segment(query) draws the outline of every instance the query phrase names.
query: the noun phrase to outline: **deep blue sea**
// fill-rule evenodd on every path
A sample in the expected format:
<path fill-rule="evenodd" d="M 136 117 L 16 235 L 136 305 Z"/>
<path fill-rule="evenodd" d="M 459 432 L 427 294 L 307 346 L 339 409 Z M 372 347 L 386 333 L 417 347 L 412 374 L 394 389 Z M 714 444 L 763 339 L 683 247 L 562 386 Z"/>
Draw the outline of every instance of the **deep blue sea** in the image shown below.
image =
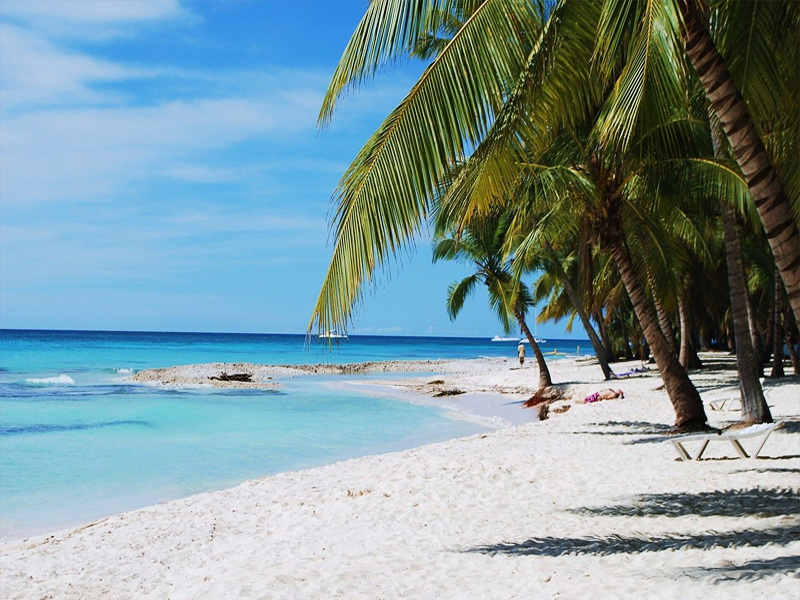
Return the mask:
<path fill-rule="evenodd" d="M 296 335 L 0 330 L 0 540 L 11 540 L 60 529 L 116 513 L 198 493 L 232 486 L 248 479 L 370 454 L 402 449 L 480 432 L 481 425 L 455 417 L 447 410 L 362 394 L 353 386 L 335 385 L 336 377 L 286 379 L 282 390 L 159 389 L 125 383 L 121 379 L 141 369 L 205 362 L 249 362 L 270 364 L 337 363 L 393 359 L 460 358 L 516 355 L 515 344 L 472 338 L 355 336 L 331 346 Z M 542 346 L 546 352 L 575 353 L 576 341 L 550 340 Z M 587 342 L 580 342 L 583 355 L 589 347 Z"/>

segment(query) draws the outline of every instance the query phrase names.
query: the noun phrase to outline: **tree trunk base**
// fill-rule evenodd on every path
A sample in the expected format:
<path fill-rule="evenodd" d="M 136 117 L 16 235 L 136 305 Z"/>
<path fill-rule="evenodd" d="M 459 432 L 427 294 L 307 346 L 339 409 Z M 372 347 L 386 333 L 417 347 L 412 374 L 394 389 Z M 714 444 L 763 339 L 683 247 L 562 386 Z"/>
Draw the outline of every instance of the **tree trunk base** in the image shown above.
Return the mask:
<path fill-rule="evenodd" d="M 774 422 L 770 415 L 770 417 L 766 419 L 756 420 L 758 419 L 752 420 L 742 421 L 738 422 L 726 427 L 726 430 L 735 430 L 744 429 L 753 425 L 766 423 L 770 423 Z"/>
<path fill-rule="evenodd" d="M 694 421 L 690 421 L 679 424 L 675 424 L 667 433 L 670 435 L 693 433 L 717 432 L 720 430 L 709 426 L 706 422 Z"/>

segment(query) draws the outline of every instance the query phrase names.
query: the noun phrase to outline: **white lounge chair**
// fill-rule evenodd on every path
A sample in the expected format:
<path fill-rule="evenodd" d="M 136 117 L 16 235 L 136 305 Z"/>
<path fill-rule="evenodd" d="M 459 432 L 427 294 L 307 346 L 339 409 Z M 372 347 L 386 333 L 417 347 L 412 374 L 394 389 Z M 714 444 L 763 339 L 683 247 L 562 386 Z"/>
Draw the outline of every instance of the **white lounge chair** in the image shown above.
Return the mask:
<path fill-rule="evenodd" d="M 712 411 L 737 411 L 741 410 L 741 401 L 738 393 L 728 396 L 719 397 L 712 399 L 707 399 L 707 404 Z"/>
<path fill-rule="evenodd" d="M 782 426 L 782 423 L 764 423 L 750 426 L 742 429 L 698 434 L 691 434 L 670 439 L 665 442 L 673 445 L 681 460 L 687 461 L 694 460 L 699 460 L 710 442 L 715 441 L 727 440 L 732 444 L 740 458 L 750 458 L 738 440 L 747 438 L 763 436 L 762 441 L 751 458 L 756 458 L 765 444 L 772 431 Z M 694 459 L 684 446 L 686 442 L 702 441 L 702 443 L 699 450 Z"/>
<path fill-rule="evenodd" d="M 742 409 L 740 393 L 737 389 L 729 395 L 725 394 L 712 398 L 707 398 L 706 401 L 711 411 L 739 411 Z M 766 379 L 762 377 L 759 380 L 761 384 L 763 393 L 766 399 L 767 390 L 763 388 Z"/>

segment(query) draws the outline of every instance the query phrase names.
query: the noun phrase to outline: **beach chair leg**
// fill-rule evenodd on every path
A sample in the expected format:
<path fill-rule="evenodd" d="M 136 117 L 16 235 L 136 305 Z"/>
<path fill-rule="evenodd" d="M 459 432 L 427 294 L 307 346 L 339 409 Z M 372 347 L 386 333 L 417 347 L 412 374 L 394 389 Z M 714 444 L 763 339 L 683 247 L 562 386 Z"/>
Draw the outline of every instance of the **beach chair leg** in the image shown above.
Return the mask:
<path fill-rule="evenodd" d="M 680 442 L 672 441 L 672 444 L 678 453 L 681 461 L 688 461 L 692 460 L 692 458 Z"/>
<path fill-rule="evenodd" d="M 709 439 L 705 439 L 699 451 L 694 460 L 696 461 L 700 460 L 701 457 L 707 447 L 709 443 Z"/>
<path fill-rule="evenodd" d="M 758 448 L 753 455 L 753 458 L 757 458 L 760 452 L 765 444 L 767 440 L 770 436 L 772 432 L 772 428 L 766 432 L 766 434 L 763 438 L 761 443 L 758 447 Z"/>
<path fill-rule="evenodd" d="M 741 458 L 749 458 L 749 456 L 745 451 L 741 444 L 740 444 L 738 440 L 732 439 L 730 439 L 730 440 L 737 452 Z"/>

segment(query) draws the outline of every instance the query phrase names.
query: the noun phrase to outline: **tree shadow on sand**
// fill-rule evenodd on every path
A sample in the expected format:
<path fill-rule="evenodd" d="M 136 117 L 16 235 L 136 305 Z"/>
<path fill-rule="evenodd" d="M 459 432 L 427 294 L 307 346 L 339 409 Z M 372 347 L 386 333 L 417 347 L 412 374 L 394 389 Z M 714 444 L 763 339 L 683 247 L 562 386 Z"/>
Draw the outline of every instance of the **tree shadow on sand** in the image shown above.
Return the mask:
<path fill-rule="evenodd" d="M 647 443 L 656 443 L 664 441 L 673 437 L 668 433 L 672 430 L 672 426 L 662 423 L 655 423 L 643 421 L 609 421 L 600 423 L 590 423 L 590 426 L 606 429 L 590 430 L 578 430 L 564 433 L 571 435 L 623 436 L 629 436 L 633 438 L 622 443 L 629 445 Z"/>
<path fill-rule="evenodd" d="M 568 511 L 577 514 L 604 516 L 658 516 L 677 517 L 691 515 L 707 517 L 712 516 L 740 517 L 745 516 L 768 517 L 791 515 L 800 515 L 800 493 L 792 489 L 764 489 L 756 487 L 752 489 L 731 490 L 707 492 L 697 494 L 675 493 L 648 494 L 637 496 L 633 504 L 572 509 Z"/>
<path fill-rule="evenodd" d="M 532 538 L 519 542 L 506 542 L 477 546 L 463 550 L 463 552 L 491 555 L 534 556 L 557 557 L 567 555 L 593 555 L 600 556 L 674 550 L 751 547 L 762 547 L 768 545 L 785 546 L 795 541 L 800 535 L 800 525 L 789 527 L 778 527 L 762 530 L 745 530 L 729 532 L 709 532 L 695 535 L 671 534 L 650 537 L 643 534 L 639 535 L 623 536 L 614 535 L 601 537 L 565 538 L 552 537 Z"/>
<path fill-rule="evenodd" d="M 733 565 L 718 567 L 689 569 L 685 573 L 693 577 L 710 578 L 714 583 L 732 581 L 754 581 L 777 575 L 792 575 L 796 577 L 800 574 L 800 555 L 790 555 L 770 559 L 749 561 L 740 565 Z"/>

